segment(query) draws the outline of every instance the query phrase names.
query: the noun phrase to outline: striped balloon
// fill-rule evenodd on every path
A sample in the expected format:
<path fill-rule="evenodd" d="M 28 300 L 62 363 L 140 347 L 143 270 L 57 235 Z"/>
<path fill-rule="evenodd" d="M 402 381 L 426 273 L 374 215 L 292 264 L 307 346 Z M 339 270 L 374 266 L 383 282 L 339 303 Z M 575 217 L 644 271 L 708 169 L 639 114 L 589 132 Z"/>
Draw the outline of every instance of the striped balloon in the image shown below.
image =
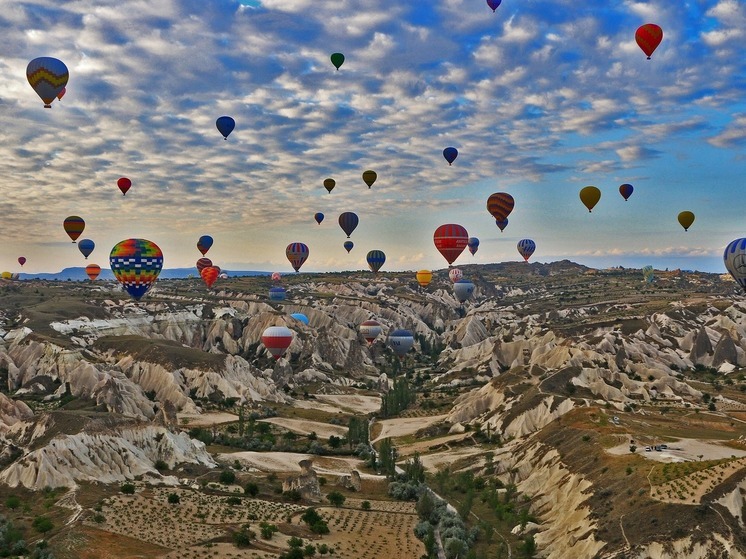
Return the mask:
<path fill-rule="evenodd" d="M 454 262 L 467 246 L 469 236 L 466 230 L 463 226 L 456 224 L 445 224 L 437 228 L 434 234 L 434 243 L 437 249 L 450 265 Z"/>
<path fill-rule="evenodd" d="M 93 251 L 95 247 L 95 243 L 90 239 L 84 239 L 80 241 L 79 240 L 78 245 L 79 250 L 83 255 L 86 260 Z"/>
<path fill-rule="evenodd" d="M 220 274 L 220 268 L 215 266 L 207 266 L 200 271 L 200 275 L 207 287 L 210 288 L 214 285 Z"/>
<path fill-rule="evenodd" d="M 731 275 L 742 288 L 746 291 L 746 238 L 739 238 L 728 244 L 724 251 L 723 257 L 726 268 Z"/>
<path fill-rule="evenodd" d="M 293 339 L 293 332 L 285 326 L 273 326 L 265 329 L 261 338 L 262 343 L 265 347 L 276 360 L 283 356 Z"/>
<path fill-rule="evenodd" d="M 309 250 L 308 246 L 300 242 L 292 242 L 286 248 L 286 256 L 290 262 L 295 271 L 298 272 L 301 267 L 307 259 L 309 255 Z"/>
<path fill-rule="evenodd" d="M 196 267 L 199 274 L 201 275 L 202 270 L 213 265 L 212 260 L 206 257 L 202 258 L 198 259 L 196 263 Z"/>
<path fill-rule="evenodd" d="M 638 45 L 647 56 L 648 60 L 661 42 L 663 37 L 663 32 L 661 27 L 655 24 L 648 23 L 641 26 L 636 30 L 635 39 Z"/>
<path fill-rule="evenodd" d="M 121 241 L 113 247 L 109 258 L 112 271 L 119 282 L 123 285 L 125 290 L 137 301 L 148 292 L 154 284 L 163 266 L 163 254 L 161 250 L 156 244 L 149 240 L 132 238 Z"/>
<path fill-rule="evenodd" d="M 100 275 L 101 269 L 99 265 L 95 264 L 89 264 L 85 269 L 86 273 L 91 281 L 93 281 Z"/>
<path fill-rule="evenodd" d="M 509 215 L 513 210 L 515 202 L 513 196 L 507 193 L 502 192 L 498 193 L 494 193 L 489 196 L 487 203 L 488 212 L 497 220 L 506 220 Z"/>
<path fill-rule="evenodd" d="M 68 235 L 72 240 L 74 244 L 78 238 L 82 233 L 85 227 L 85 221 L 81 217 L 77 216 L 69 216 L 64 220 L 63 225 L 64 229 Z"/>
<path fill-rule="evenodd" d="M 358 225 L 359 221 L 357 214 L 350 212 L 344 212 L 339 216 L 338 221 L 340 226 L 347 236 L 348 239 L 352 233 Z"/>
<path fill-rule="evenodd" d="M 375 340 L 382 332 L 382 327 L 380 323 L 375 320 L 370 319 L 363 322 L 360 326 L 360 331 L 366 341 L 367 341 L 370 346 Z"/>
<path fill-rule="evenodd" d="M 534 241 L 530 239 L 523 239 L 517 243 L 517 248 L 519 253 L 524 259 L 527 262 L 536 249 L 536 245 Z"/>
<path fill-rule="evenodd" d="M 26 74 L 28 82 L 42 100 L 45 108 L 51 108 L 51 104 L 65 88 L 69 78 L 69 74 L 68 69 L 64 63 L 56 58 L 48 57 L 40 57 L 31 60 L 27 66 Z"/>
<path fill-rule="evenodd" d="M 427 287 L 431 283 L 432 277 L 432 271 L 424 269 L 416 272 L 416 279 L 421 287 Z"/>
<path fill-rule="evenodd" d="M 375 273 L 378 272 L 385 262 L 386 258 L 384 252 L 380 250 L 372 250 L 367 253 L 366 259 L 370 269 Z"/>

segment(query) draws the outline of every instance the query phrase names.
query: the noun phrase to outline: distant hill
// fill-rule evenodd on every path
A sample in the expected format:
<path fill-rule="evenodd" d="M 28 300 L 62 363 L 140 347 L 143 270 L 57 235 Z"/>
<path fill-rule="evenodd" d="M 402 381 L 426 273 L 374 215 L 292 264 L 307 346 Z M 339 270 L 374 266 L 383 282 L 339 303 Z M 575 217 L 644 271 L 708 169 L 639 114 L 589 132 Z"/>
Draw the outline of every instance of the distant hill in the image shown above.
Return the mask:
<path fill-rule="evenodd" d="M 84 267 L 70 267 L 56 273 L 40 273 L 34 274 L 22 273 L 18 276 L 22 280 L 37 279 L 55 281 L 89 281 Z M 190 276 L 194 277 L 198 276 L 196 268 L 177 268 L 162 270 L 159 277 L 165 279 L 184 279 Z M 231 277 L 271 275 L 271 272 L 257 271 L 237 271 L 223 270 L 221 271 Z M 115 280 L 114 276 L 110 269 L 102 269 L 102 270 L 97 280 Z"/>

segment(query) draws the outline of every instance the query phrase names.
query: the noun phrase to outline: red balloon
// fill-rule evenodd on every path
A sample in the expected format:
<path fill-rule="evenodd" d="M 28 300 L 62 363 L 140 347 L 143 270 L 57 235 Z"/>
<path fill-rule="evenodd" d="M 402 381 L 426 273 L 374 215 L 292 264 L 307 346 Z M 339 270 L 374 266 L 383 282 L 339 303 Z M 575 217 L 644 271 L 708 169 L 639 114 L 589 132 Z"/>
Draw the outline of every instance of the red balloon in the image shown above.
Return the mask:
<path fill-rule="evenodd" d="M 655 24 L 647 23 L 638 28 L 635 34 L 635 39 L 638 45 L 647 56 L 649 60 L 653 52 L 654 52 L 661 42 L 663 37 L 663 32 L 661 27 Z"/>
<path fill-rule="evenodd" d="M 101 269 L 99 265 L 95 264 L 89 264 L 85 270 L 87 274 L 91 281 L 93 281 L 100 275 Z"/>
<path fill-rule="evenodd" d="M 22 266 L 26 263 L 27 259 L 24 257 L 22 256 L 18 258 L 18 259 L 19 264 Z"/>
<path fill-rule="evenodd" d="M 207 287 L 211 288 L 217 280 L 220 273 L 220 268 L 215 266 L 207 266 L 201 270 L 200 274 Z"/>
<path fill-rule="evenodd" d="M 469 236 L 465 228 L 460 225 L 454 224 L 445 224 L 437 228 L 434 234 L 434 244 L 438 250 L 450 265 L 454 262 L 467 246 Z"/>
<path fill-rule="evenodd" d="M 278 272 L 273 272 L 271 276 L 271 278 L 273 282 L 277 282 L 281 281 L 281 274 Z"/>
<path fill-rule="evenodd" d="M 197 260 L 196 265 L 197 269 L 201 276 L 201 274 L 202 270 L 207 267 L 211 267 L 212 265 L 212 261 L 208 258 L 204 257 Z"/>
<path fill-rule="evenodd" d="M 131 180 L 125 177 L 123 177 L 118 179 L 117 184 L 123 195 L 126 195 L 127 191 L 130 189 L 131 185 Z"/>
<path fill-rule="evenodd" d="M 293 338 L 293 332 L 285 326 L 273 326 L 265 329 L 261 338 L 262 343 L 275 359 L 278 360 L 285 352 L 292 342 Z"/>

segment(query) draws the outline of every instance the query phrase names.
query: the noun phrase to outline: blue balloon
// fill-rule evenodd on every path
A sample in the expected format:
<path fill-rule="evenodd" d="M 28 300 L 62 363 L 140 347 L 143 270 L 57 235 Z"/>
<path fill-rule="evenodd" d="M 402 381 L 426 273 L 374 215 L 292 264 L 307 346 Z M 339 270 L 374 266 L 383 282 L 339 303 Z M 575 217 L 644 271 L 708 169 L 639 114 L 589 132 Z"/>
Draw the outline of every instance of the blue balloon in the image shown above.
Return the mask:
<path fill-rule="evenodd" d="M 324 214 L 320 212 L 316 212 L 318 213 L 315 213 L 314 218 L 316 220 L 317 224 L 321 224 L 321 223 L 324 219 Z"/>
<path fill-rule="evenodd" d="M 339 215 L 338 221 L 340 226 L 343 230 L 349 239 L 350 236 L 357 226 L 359 222 L 359 218 L 355 213 L 351 212 L 345 212 Z"/>
<path fill-rule="evenodd" d="M 443 155 L 449 164 L 449 166 L 454 162 L 458 155 L 458 150 L 453 147 L 448 147 L 443 150 Z"/>
<path fill-rule="evenodd" d="M 354 243 L 351 241 L 345 241 L 343 245 L 347 252 L 349 253 L 352 249 L 354 247 Z"/>
<path fill-rule="evenodd" d="M 309 324 L 309 320 L 307 316 L 305 314 L 301 313 L 294 313 L 289 316 L 307 325 Z"/>
<path fill-rule="evenodd" d="M 385 262 L 386 258 L 385 253 L 380 250 L 372 250 L 368 252 L 366 258 L 367 262 L 371 270 L 375 273 L 377 273 Z"/>
<path fill-rule="evenodd" d="M 216 121 L 216 126 L 219 131 L 223 136 L 226 141 L 229 134 L 234 130 L 235 126 L 235 121 L 232 117 L 228 116 L 220 116 Z"/>
<path fill-rule="evenodd" d="M 523 239 L 517 243 L 517 247 L 519 254 L 527 261 L 534 252 L 536 248 L 536 245 L 534 241 L 530 239 Z"/>
<path fill-rule="evenodd" d="M 269 296 L 270 300 L 275 301 L 282 301 L 286 299 L 286 291 L 282 286 L 278 286 L 270 288 L 269 292 Z"/>
<path fill-rule="evenodd" d="M 94 241 L 88 239 L 84 239 L 78 242 L 78 247 L 80 251 L 86 259 L 91 254 L 95 247 Z"/>

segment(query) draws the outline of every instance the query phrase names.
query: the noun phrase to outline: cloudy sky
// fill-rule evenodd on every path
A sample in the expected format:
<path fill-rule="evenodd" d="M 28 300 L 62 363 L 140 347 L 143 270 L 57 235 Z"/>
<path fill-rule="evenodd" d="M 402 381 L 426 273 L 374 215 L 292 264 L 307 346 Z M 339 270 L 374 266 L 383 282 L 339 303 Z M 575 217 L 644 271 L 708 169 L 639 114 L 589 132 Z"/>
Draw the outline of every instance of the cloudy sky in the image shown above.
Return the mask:
<path fill-rule="evenodd" d="M 216 241 L 207 256 L 222 268 L 292 271 L 284 252 L 288 242 L 304 241 L 311 250 L 303 271 L 362 270 L 368 250 L 381 249 L 388 255 L 383 271 L 446 267 L 431 238 L 436 227 L 457 222 L 482 241 L 475 257 L 465 251 L 455 264 L 519 260 L 515 243 L 529 237 L 538 245 L 532 261 L 568 259 L 596 267 L 615 265 L 724 271 L 721 251 L 730 240 L 745 236 L 746 182 L 746 3 L 736 0 L 579 2 L 575 0 L 504 0 L 495 14 L 483 0 L 191 0 L 129 1 L 0 0 L 0 69 L 5 77 L 0 94 L 0 204 L 4 222 L 0 268 L 20 272 L 16 258 L 27 257 L 23 272 L 52 271 L 93 262 L 107 267 L 110 247 L 127 237 L 145 237 L 163 248 L 166 268 L 193 266 L 198 236 L 209 233 Z M 25 79 L 27 62 L 42 55 L 62 59 L 71 71 L 66 96 L 47 110 Z M 86 262 L 64 233 L 61 222 L 70 214 L 86 219 L 84 235 L 98 245 Z M 512 193 L 517 203 L 502 234 L 485 208 L 488 195 L 501 191 Z M 635 29 L 648 21 L 663 27 L 664 39 L 649 61 L 634 41 Z M 361 221 L 351 238 L 356 247 L 347 255 L 337 217 L 342 211 L 356 211 Z M 580 201 L 577 192 L 588 184 L 600 187 L 603 197 L 590 215 Z M 214 124 L 220 115 L 234 116 L 237 127 L 225 142 Z M 676 221 L 680 210 L 693 210 L 697 220 L 687 233 Z M 450 168 L 441 153 L 446 146 L 456 146 L 460 154 Z M 369 190 L 360 177 L 365 169 L 375 169 L 379 179 Z M 626 203 L 617 191 L 621 183 L 632 183 L 635 192 Z M 124 175 L 133 181 L 125 198 L 115 184 Z M 329 60 L 333 51 L 347 57 L 338 72 Z M 328 176 L 338 183 L 330 194 L 322 186 Z M 327 216 L 320 226 L 312 218 L 317 211 Z"/>

